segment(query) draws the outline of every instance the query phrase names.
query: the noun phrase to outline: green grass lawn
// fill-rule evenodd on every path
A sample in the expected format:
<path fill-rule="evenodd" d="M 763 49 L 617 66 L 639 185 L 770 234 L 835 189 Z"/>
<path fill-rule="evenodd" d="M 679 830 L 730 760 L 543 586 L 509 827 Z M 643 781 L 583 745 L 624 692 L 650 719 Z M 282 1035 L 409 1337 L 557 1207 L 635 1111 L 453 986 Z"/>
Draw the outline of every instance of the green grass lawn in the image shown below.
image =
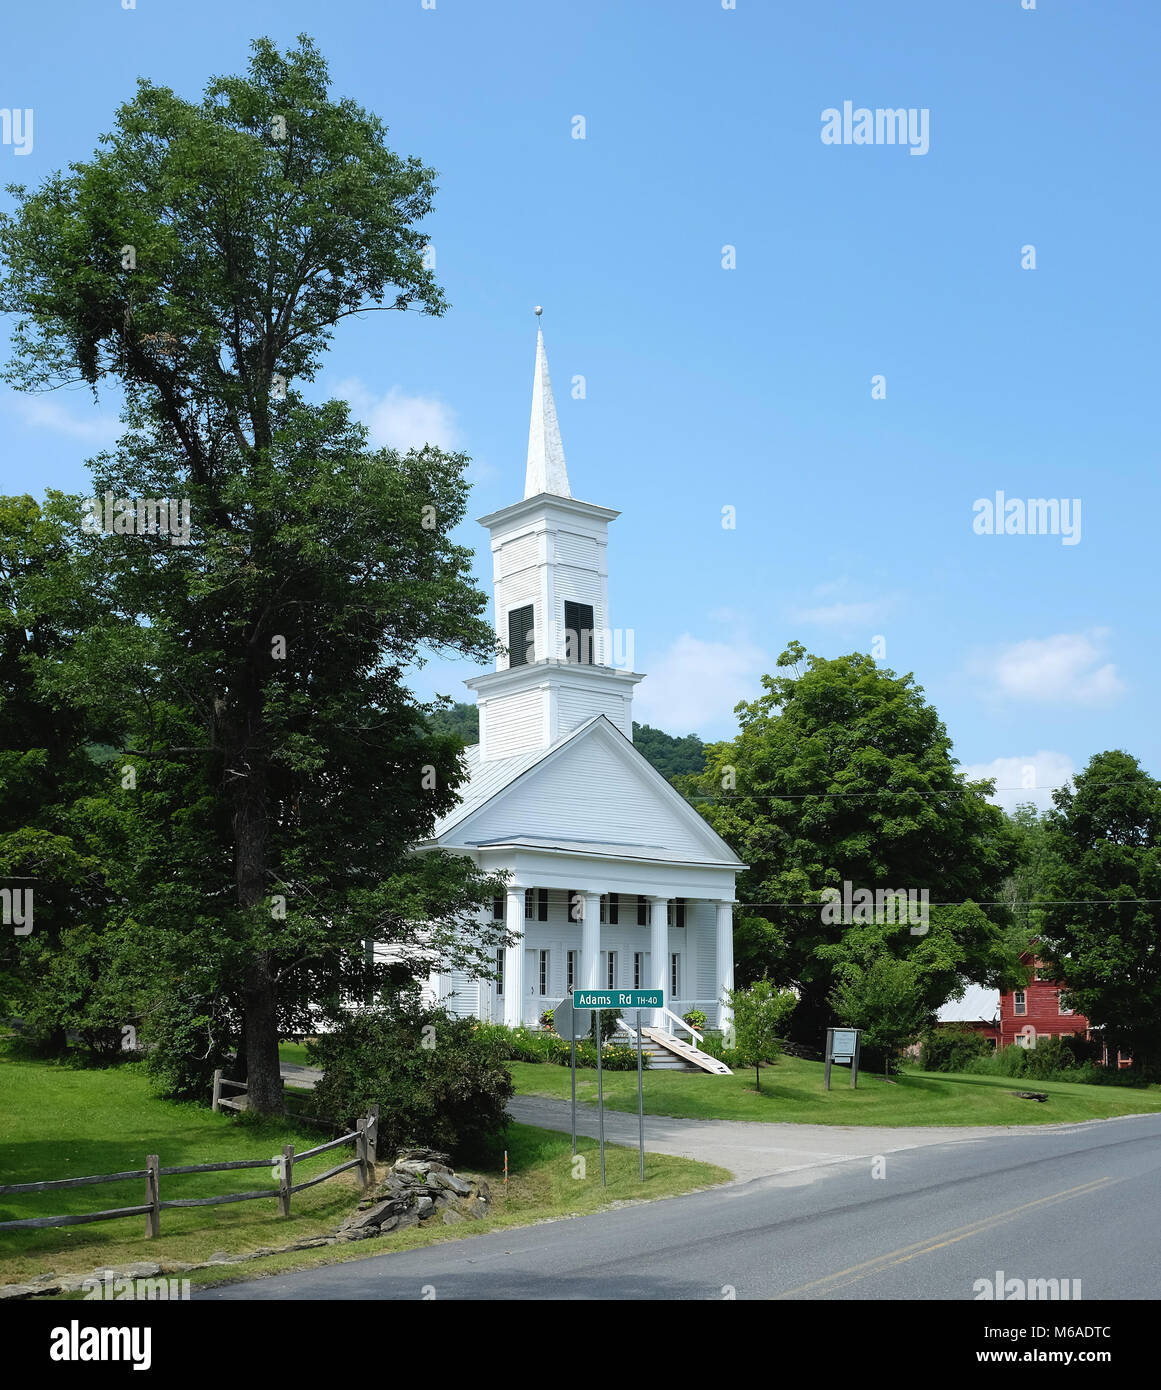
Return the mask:
<path fill-rule="evenodd" d="M 760 1093 L 756 1092 L 753 1069 L 727 1076 L 647 1070 L 644 1079 L 645 1112 L 669 1117 L 847 1125 L 917 1126 L 1049 1124 L 1161 1111 L 1161 1086 L 1135 1089 L 905 1070 L 891 1085 L 880 1076 L 860 1072 L 857 1089 L 852 1091 L 847 1067 L 832 1068 L 832 1091 L 823 1090 L 824 1064 L 784 1056 L 772 1067 L 762 1068 Z M 509 1062 L 518 1094 L 570 1098 L 570 1069 L 559 1065 Z M 636 1072 L 605 1072 L 604 1101 L 612 1110 L 637 1111 Z M 595 1105 L 597 1086 L 595 1070 L 577 1070 L 577 1099 Z M 1010 1092 L 1031 1089 L 1049 1094 L 1046 1103 L 1019 1099 Z"/>
<path fill-rule="evenodd" d="M 312 1065 L 307 1057 L 306 1045 L 303 1043 L 281 1042 L 278 1047 L 280 1062 L 304 1066 Z"/>
<path fill-rule="evenodd" d="M 0 1058 L 0 1184 L 39 1181 L 141 1168 L 148 1153 L 158 1153 L 162 1166 L 274 1156 L 287 1141 L 302 1151 L 328 1138 L 324 1133 L 285 1122 L 251 1120 L 157 1099 L 137 1063 L 102 1070 Z M 162 1211 L 160 1238 L 147 1239 L 143 1215 L 83 1226 L 0 1233 L 0 1283 L 18 1283 L 39 1273 L 82 1273 L 102 1265 L 144 1260 L 202 1261 L 218 1250 L 234 1254 L 331 1233 L 358 1200 L 355 1173 L 347 1173 L 294 1196 L 290 1220 L 277 1217 L 275 1181 L 268 1170 L 258 1168 L 234 1172 L 161 1177 L 162 1200 L 271 1188 L 271 1198 L 213 1207 Z M 509 1183 L 505 1193 L 502 1171 L 484 1172 L 495 1197 L 495 1215 L 472 1225 L 413 1230 L 351 1245 L 265 1258 L 227 1272 L 209 1271 L 194 1280 L 233 1278 L 347 1258 L 356 1258 L 513 1225 L 597 1210 L 613 1201 L 667 1196 L 729 1180 L 725 1171 L 686 1159 L 647 1155 L 645 1184 L 639 1183 L 636 1151 L 608 1148 L 608 1189 L 600 1188 L 596 1143 L 583 1140 L 579 1147 L 587 1168 L 583 1178 L 574 1177 L 569 1137 L 514 1124 L 508 1129 Z M 84 1212 L 142 1203 L 144 1179 L 42 1193 L 0 1196 L 0 1220 Z M 308 1178 L 350 1155 L 340 1149 L 304 1163 L 300 1176 Z"/>

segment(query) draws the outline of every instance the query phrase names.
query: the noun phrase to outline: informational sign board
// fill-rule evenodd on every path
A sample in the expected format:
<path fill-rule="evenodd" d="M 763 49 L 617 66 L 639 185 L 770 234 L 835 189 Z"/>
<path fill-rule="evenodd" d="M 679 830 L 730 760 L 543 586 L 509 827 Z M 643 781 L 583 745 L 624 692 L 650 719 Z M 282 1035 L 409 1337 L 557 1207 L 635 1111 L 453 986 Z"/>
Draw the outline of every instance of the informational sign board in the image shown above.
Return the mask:
<path fill-rule="evenodd" d="M 857 1089 L 857 1080 L 861 1029 L 832 1028 L 827 1030 L 825 1058 L 824 1085 L 826 1090 L 830 1090 L 830 1076 L 832 1063 L 851 1064 L 851 1087 Z"/>
<path fill-rule="evenodd" d="M 629 1009 L 664 1008 L 664 990 L 624 990 L 574 989 L 572 999 L 573 1009 Z"/>

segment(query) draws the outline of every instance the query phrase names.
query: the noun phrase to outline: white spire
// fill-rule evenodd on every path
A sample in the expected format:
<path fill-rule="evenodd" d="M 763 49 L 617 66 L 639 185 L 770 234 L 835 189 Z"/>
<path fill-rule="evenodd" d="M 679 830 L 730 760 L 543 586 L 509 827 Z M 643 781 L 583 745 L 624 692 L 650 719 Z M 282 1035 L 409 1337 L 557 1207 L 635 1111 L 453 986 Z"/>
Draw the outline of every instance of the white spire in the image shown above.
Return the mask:
<path fill-rule="evenodd" d="M 526 471 L 525 499 L 544 493 L 571 498 L 563 448 L 552 390 L 543 335 L 538 323 L 537 346 Z M 539 320 L 541 309 L 538 305 L 535 311 Z"/>

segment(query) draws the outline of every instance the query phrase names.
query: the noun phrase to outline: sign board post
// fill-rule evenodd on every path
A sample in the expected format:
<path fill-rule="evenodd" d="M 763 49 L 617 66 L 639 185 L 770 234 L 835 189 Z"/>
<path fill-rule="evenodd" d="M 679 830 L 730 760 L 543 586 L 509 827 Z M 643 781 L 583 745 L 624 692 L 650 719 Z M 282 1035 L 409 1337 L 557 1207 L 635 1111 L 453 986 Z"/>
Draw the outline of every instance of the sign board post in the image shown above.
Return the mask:
<path fill-rule="evenodd" d="M 645 1178 L 644 1163 L 644 1128 L 643 1105 L 643 1071 L 642 1054 L 641 1011 L 637 1010 L 635 1014 L 637 1053 L 639 1120 L 639 1157 L 640 1181 L 644 1182 Z"/>
<path fill-rule="evenodd" d="M 588 1028 L 591 1015 L 587 1010 L 575 1010 L 570 999 L 563 999 L 555 1007 L 553 1013 L 553 1026 L 558 1035 L 563 1038 L 567 1036 L 570 1040 L 571 1084 L 571 1113 L 572 1155 L 576 1155 L 576 1046 L 578 1029 L 582 1032 Z"/>
<path fill-rule="evenodd" d="M 827 1030 L 824 1080 L 824 1088 L 829 1091 L 832 1062 L 851 1065 L 851 1088 L 857 1088 L 857 1078 L 859 1058 L 861 1046 L 861 1029 L 831 1028 Z"/>
<path fill-rule="evenodd" d="M 639 1159 L 640 1180 L 645 1181 L 644 1160 L 643 1071 L 640 1010 L 664 1008 L 664 990 L 574 989 L 567 1013 L 554 1012 L 554 1024 L 558 1018 L 574 1018 L 582 1016 L 582 1011 L 594 1010 L 598 1020 L 596 1031 L 600 1152 L 602 1186 L 606 1186 L 604 1142 L 603 1071 L 602 1065 L 603 1043 L 599 1019 L 601 1010 L 609 1008 L 620 1010 L 635 1009 L 638 1059 Z M 575 1045 L 573 1055 L 573 1141 L 575 1154 Z M 563 1001 L 558 1010 L 566 1008 Z"/>

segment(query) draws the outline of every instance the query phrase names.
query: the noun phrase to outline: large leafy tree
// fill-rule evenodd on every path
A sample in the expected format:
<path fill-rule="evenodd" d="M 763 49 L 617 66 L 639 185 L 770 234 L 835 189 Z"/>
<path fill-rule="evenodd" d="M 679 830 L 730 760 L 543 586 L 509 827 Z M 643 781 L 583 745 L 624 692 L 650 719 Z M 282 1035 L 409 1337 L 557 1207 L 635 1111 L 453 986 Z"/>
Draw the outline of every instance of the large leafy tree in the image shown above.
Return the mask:
<path fill-rule="evenodd" d="M 95 495 L 189 499 L 193 543 L 174 545 L 167 536 L 80 534 L 79 499 L 55 499 L 46 510 L 70 542 L 38 575 L 36 600 L 62 627 L 63 649 L 27 657 L 38 688 L 97 728 L 130 767 L 121 853 L 106 864 L 119 905 L 117 926 L 133 930 L 173 989 L 236 1003 L 253 1106 L 279 1109 L 278 1032 L 305 1024 L 308 1005 L 376 981 L 362 941 L 393 940 L 405 954 L 484 968 L 494 947 L 490 928 L 468 929 L 490 889 L 465 861 L 407 854 L 454 802 L 461 771 L 458 741 L 433 733 L 403 680 L 406 667 L 435 646 L 483 659 L 493 650 L 483 597 L 470 582 L 470 555 L 448 538 L 466 510 L 465 458 L 428 447 L 405 454 L 372 449 L 342 402 L 308 405 L 298 387 L 313 378 L 337 322 L 373 308 L 441 314 L 445 301 L 425 263 L 420 221 L 432 206 L 433 172 L 389 150 L 381 122 L 348 100 L 331 100 L 324 59 L 304 35 L 290 54 L 256 41 L 246 75 L 212 80 L 199 103 L 143 80 L 92 158 L 18 196 L 18 212 L 0 221 L 0 305 L 18 316 L 9 380 L 26 390 L 77 380 L 121 390 L 127 433 L 94 467 Z"/>
<path fill-rule="evenodd" d="M 822 949 L 849 940 L 852 965 L 858 962 L 857 939 L 863 924 L 829 924 L 820 909 L 822 890 L 850 883 L 856 888 L 928 891 L 930 903 L 973 904 L 949 920 L 965 978 L 999 984 L 1017 965 L 1004 938 L 1000 916 L 973 906 L 993 899 L 1017 858 L 1016 838 L 1001 811 L 985 800 L 991 784 L 966 782 L 958 775 L 945 728 L 913 679 L 879 668 L 869 656 L 857 653 L 830 660 L 811 656 L 796 642 L 778 660 L 779 675 L 763 677 L 764 695 L 736 707 L 741 729 L 736 739 L 708 747 L 705 774 L 682 782 L 706 818 L 750 867 L 738 880 L 739 911 L 735 930 L 736 968 L 741 983 L 763 977 L 798 988 L 802 999 L 794 1015 L 795 1035 L 813 1041 L 834 1018 L 830 998 L 842 953 Z M 905 955 L 920 937 L 908 929 L 881 940 L 881 948 Z"/>
<path fill-rule="evenodd" d="M 1054 792 L 1055 809 L 1046 817 L 1046 842 L 1050 860 L 1044 872 L 1047 889 L 1040 917 L 1038 953 L 1065 984 L 1065 1000 L 1103 1031 L 1110 1045 L 1132 1053 L 1136 1065 L 1155 1070 L 1161 1060 L 1161 783 L 1144 771 L 1136 758 L 1119 749 L 1096 754 L 1070 786 Z"/>

